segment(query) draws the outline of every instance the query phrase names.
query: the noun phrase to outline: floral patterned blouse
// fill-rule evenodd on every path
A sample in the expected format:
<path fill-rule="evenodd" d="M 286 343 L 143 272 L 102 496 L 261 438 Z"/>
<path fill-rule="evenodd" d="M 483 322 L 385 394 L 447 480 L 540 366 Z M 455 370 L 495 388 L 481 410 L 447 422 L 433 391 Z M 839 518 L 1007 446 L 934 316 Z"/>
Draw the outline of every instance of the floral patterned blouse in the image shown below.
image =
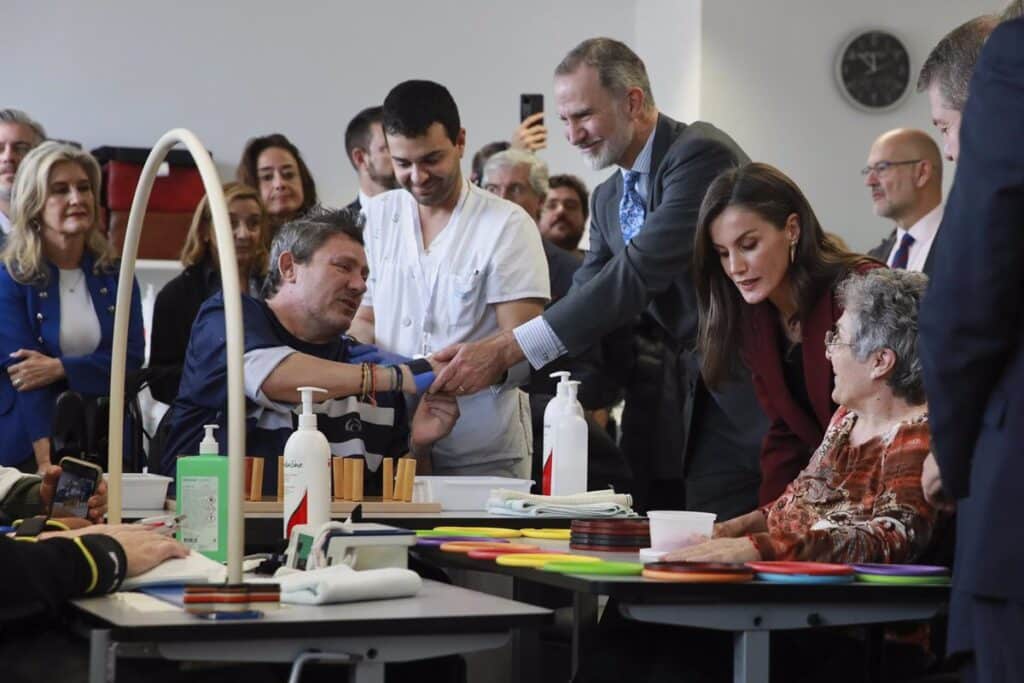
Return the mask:
<path fill-rule="evenodd" d="M 923 461 L 931 449 L 927 414 L 896 426 L 888 432 L 855 447 L 849 443 L 849 436 L 857 420 L 856 413 L 841 406 L 833 416 L 822 442 L 806 467 L 777 500 L 761 509 L 766 517 L 768 532 L 750 535 L 764 560 L 794 560 L 848 563 L 857 562 L 898 563 L 915 561 L 929 546 L 938 513 L 925 499 L 920 483 Z"/>

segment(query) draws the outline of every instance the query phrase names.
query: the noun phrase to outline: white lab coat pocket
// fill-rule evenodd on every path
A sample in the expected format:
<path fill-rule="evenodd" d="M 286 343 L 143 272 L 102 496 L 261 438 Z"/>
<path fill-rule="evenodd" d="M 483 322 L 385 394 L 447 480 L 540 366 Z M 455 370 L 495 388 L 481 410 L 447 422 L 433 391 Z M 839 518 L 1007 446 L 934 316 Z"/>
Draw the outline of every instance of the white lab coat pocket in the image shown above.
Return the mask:
<path fill-rule="evenodd" d="M 451 273 L 448 278 L 449 290 L 448 294 L 449 314 L 449 321 L 452 331 L 472 329 L 483 315 L 486 304 L 483 286 L 484 280 L 483 273 L 477 269 L 461 273 Z"/>

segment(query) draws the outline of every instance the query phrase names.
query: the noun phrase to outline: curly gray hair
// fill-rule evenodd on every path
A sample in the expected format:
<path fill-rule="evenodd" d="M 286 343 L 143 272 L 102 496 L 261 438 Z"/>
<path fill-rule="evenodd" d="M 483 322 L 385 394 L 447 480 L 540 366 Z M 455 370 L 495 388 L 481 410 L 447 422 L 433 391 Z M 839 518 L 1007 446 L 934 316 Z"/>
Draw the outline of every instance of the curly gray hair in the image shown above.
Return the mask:
<path fill-rule="evenodd" d="M 895 366 L 887 381 L 895 396 L 902 398 L 912 405 L 921 405 L 926 401 L 918 345 L 918 309 L 928 283 L 927 275 L 917 272 L 879 268 L 863 274 L 852 274 L 838 286 L 837 298 L 854 323 L 851 332 L 851 349 L 857 359 L 863 361 L 872 353 L 881 349 L 890 349 L 896 356 Z"/>

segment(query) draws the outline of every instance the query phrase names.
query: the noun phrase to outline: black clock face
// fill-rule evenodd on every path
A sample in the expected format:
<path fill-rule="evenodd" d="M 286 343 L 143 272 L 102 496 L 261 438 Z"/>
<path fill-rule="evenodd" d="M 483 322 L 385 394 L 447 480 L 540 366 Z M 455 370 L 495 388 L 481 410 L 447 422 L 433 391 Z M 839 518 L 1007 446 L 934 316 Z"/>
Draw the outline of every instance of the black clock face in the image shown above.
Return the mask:
<path fill-rule="evenodd" d="M 901 41 L 893 35 L 883 31 L 868 31 L 857 35 L 850 40 L 840 54 L 836 67 L 839 83 L 845 94 L 855 104 L 871 110 L 887 109 L 899 102 L 908 89 L 910 77 L 909 55 Z"/>

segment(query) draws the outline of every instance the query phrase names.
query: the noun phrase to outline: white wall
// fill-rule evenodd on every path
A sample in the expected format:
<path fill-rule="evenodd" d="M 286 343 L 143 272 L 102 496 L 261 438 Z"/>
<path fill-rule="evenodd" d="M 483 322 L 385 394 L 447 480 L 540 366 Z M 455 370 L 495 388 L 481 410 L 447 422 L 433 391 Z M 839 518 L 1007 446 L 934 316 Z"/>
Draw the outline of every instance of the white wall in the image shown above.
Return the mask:
<path fill-rule="evenodd" d="M 18 65 L 5 71 L 1 106 L 21 106 L 44 124 L 51 136 L 81 141 L 88 149 L 102 145 L 151 146 L 165 130 L 179 125 L 194 130 L 214 154 L 226 178 L 230 178 L 247 136 L 282 131 L 296 143 L 312 168 L 323 202 L 343 206 L 356 195 L 356 182 L 343 148 L 344 126 L 359 109 L 380 102 L 392 86 L 406 78 L 430 78 L 448 85 L 459 105 L 468 136 L 465 169 L 473 152 L 487 141 L 507 139 L 518 123 L 519 92 L 543 92 L 550 109 L 552 70 L 567 50 L 586 37 L 605 34 L 633 42 L 635 7 L 633 0 L 484 2 L 457 0 L 368 2 L 183 0 L 175 3 L 125 0 L 6 0 L 3 11 L 5 63 Z M 546 155 L 553 172 L 574 172 L 593 184 L 607 174 L 590 172 L 562 136 L 553 113 L 546 118 L 554 134 Z"/>
<path fill-rule="evenodd" d="M 544 153 L 553 172 L 577 172 L 592 186 L 609 172 L 591 172 L 565 141 L 552 108 L 551 73 L 564 53 L 583 38 L 606 34 L 627 41 L 646 59 L 659 107 L 676 118 L 710 120 L 734 136 L 753 158 L 773 163 L 792 175 L 808 194 L 824 225 L 862 250 L 876 244 L 889 226 L 873 215 L 859 172 L 872 139 L 889 128 L 912 125 L 932 132 L 925 98 L 915 94 L 894 112 L 875 116 L 855 110 L 840 96 L 832 75 L 834 55 L 842 40 L 857 27 L 886 27 L 902 37 L 910 49 L 914 73 L 936 41 L 956 24 L 997 6 L 1001 0 L 589 0 L 521 0 L 515 3 L 463 0 L 367 2 L 182 0 L 174 4 L 125 0 L 8 0 L 4 4 L 4 61 L 8 64 L 0 106 L 21 106 L 43 122 L 52 136 L 79 140 L 88 148 L 103 145 L 149 146 L 170 126 L 191 127 L 210 148 L 229 179 L 247 136 L 281 130 L 295 140 L 314 172 L 323 202 L 342 206 L 354 196 L 357 184 L 343 151 L 343 127 L 358 109 L 379 101 L 394 84 L 406 78 L 432 78 L 447 85 L 458 102 L 468 134 L 467 159 L 484 142 L 507 138 L 517 123 L 519 92 L 543 92 L 549 109 L 550 148 Z"/>
<path fill-rule="evenodd" d="M 920 127 L 939 139 L 931 124 L 926 96 L 914 93 L 895 111 L 875 115 L 856 110 L 843 99 L 832 75 L 835 54 L 843 40 L 858 28 L 884 28 L 901 37 L 910 51 L 913 80 L 934 44 L 953 27 L 975 16 L 998 9 L 1001 0 L 863 0 L 851 1 L 793 0 L 766 2 L 762 0 L 717 0 L 703 3 L 700 116 L 732 134 L 753 159 L 774 164 L 792 177 L 806 193 L 824 227 L 844 237 L 855 250 L 874 247 L 892 226 L 875 215 L 858 169 L 863 168 L 871 142 L 881 133 L 895 127 Z M 947 189 L 952 178 L 953 169 L 947 162 L 944 174 Z"/>

